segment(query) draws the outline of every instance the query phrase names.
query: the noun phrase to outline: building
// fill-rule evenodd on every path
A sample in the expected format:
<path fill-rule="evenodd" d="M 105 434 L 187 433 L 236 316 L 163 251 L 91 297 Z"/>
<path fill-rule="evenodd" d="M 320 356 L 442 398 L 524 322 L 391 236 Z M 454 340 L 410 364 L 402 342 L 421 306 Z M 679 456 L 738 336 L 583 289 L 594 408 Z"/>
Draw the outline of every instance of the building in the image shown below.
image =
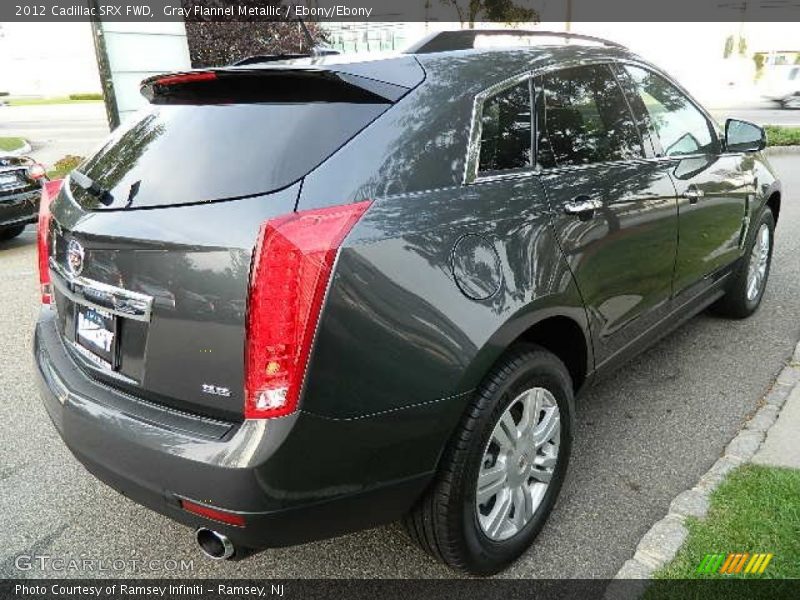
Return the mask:
<path fill-rule="evenodd" d="M 64 96 L 74 93 L 97 93 L 101 91 L 95 58 L 90 23 L 41 23 L 19 22 L 20 23 L 0 23 L 0 92 L 18 96 Z"/>

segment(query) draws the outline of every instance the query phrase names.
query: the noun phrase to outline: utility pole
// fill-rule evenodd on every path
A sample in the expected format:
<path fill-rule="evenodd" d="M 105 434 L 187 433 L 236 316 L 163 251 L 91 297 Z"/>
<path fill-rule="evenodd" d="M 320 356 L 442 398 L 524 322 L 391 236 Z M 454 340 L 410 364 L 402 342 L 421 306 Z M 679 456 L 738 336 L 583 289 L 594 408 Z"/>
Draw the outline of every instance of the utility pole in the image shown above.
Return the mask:
<path fill-rule="evenodd" d="M 566 0 L 565 28 L 565 31 L 569 33 L 571 31 L 572 13 L 572 0 Z"/>
<path fill-rule="evenodd" d="M 91 17 L 91 23 L 95 52 L 103 95 L 109 129 L 113 131 L 120 123 L 120 118 L 117 105 L 112 74 L 105 41 L 102 21 L 97 17 Z M 89 8 L 95 7 L 96 15 L 100 13 L 97 0 L 87 0 Z"/>

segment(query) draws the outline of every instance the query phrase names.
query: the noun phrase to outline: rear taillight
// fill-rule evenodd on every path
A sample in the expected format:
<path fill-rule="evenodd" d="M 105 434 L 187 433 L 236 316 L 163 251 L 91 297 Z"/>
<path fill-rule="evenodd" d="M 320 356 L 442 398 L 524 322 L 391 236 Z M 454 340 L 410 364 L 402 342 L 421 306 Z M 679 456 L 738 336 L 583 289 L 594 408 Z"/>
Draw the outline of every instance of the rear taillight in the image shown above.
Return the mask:
<path fill-rule="evenodd" d="M 245 389 L 245 417 L 249 419 L 278 417 L 292 413 L 296 410 L 314 334 L 337 252 L 344 238 L 370 205 L 369 201 L 353 204 L 300 212 L 267 221 L 262 225 L 253 258 L 248 302 Z"/>
<path fill-rule="evenodd" d="M 212 81 L 217 79 L 216 73 L 207 71 L 202 71 L 200 72 L 194 72 L 180 73 L 172 75 L 162 76 L 151 80 L 153 84 L 165 86 L 172 85 L 177 85 L 207 81 Z"/>
<path fill-rule="evenodd" d="M 217 73 L 210 71 L 194 71 L 196 72 L 177 73 L 169 75 L 161 75 L 149 78 L 144 80 L 141 85 L 141 92 L 150 102 L 165 94 L 169 96 L 173 96 L 183 88 L 188 87 L 188 90 L 184 90 L 184 94 L 188 94 L 192 97 L 192 90 L 197 91 L 197 83 L 206 88 L 206 83 L 217 81 Z"/>
<path fill-rule="evenodd" d="M 28 167 L 27 172 L 27 177 L 32 181 L 37 181 L 46 177 L 46 170 L 43 165 L 38 163 L 34 163 Z"/>
<path fill-rule="evenodd" d="M 39 210 L 37 236 L 39 276 L 41 295 L 41 303 L 50 305 L 52 298 L 52 291 L 49 270 L 49 256 L 50 252 L 49 229 L 51 216 L 50 205 L 60 190 L 64 180 L 53 180 L 45 183 L 42 188 Z"/>

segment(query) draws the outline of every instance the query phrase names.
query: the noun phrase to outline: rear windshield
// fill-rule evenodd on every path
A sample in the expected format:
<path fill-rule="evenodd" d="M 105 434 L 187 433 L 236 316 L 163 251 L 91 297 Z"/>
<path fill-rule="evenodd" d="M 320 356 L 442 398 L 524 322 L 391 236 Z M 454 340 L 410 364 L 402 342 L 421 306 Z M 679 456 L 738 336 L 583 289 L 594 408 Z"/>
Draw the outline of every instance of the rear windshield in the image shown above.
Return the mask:
<path fill-rule="evenodd" d="M 116 130 L 103 147 L 79 169 L 110 194 L 113 200 L 107 207 L 73 183 L 70 190 L 81 205 L 91 209 L 131 209 L 219 200 L 267 193 L 287 186 L 307 174 L 389 107 L 388 103 L 309 102 L 296 102 L 214 105 L 167 105 L 153 106 Z"/>

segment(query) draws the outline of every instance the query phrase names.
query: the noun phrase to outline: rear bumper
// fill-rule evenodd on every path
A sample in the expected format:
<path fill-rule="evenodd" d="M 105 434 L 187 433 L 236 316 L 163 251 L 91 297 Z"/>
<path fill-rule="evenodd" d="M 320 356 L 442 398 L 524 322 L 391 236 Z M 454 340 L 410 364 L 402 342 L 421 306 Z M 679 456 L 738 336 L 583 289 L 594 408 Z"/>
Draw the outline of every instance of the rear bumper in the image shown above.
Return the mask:
<path fill-rule="evenodd" d="M 237 545 L 254 549 L 290 545 L 337 535 L 395 520 L 408 510 L 427 485 L 449 431 L 460 413 L 460 403 L 449 400 L 368 418 L 339 421 L 301 413 L 282 419 L 225 423 L 179 412 L 133 398 L 91 379 L 74 361 L 56 330 L 54 311 L 45 307 L 37 325 L 34 352 L 41 395 L 51 419 L 69 449 L 95 476 L 131 499 L 190 527 L 208 527 L 225 534 Z M 180 497 L 243 515 L 245 527 L 230 526 L 181 510 Z"/>
<path fill-rule="evenodd" d="M 0 229 L 3 229 L 36 222 L 38 217 L 39 200 L 41 196 L 41 190 L 37 189 L 12 195 L 0 195 Z"/>

